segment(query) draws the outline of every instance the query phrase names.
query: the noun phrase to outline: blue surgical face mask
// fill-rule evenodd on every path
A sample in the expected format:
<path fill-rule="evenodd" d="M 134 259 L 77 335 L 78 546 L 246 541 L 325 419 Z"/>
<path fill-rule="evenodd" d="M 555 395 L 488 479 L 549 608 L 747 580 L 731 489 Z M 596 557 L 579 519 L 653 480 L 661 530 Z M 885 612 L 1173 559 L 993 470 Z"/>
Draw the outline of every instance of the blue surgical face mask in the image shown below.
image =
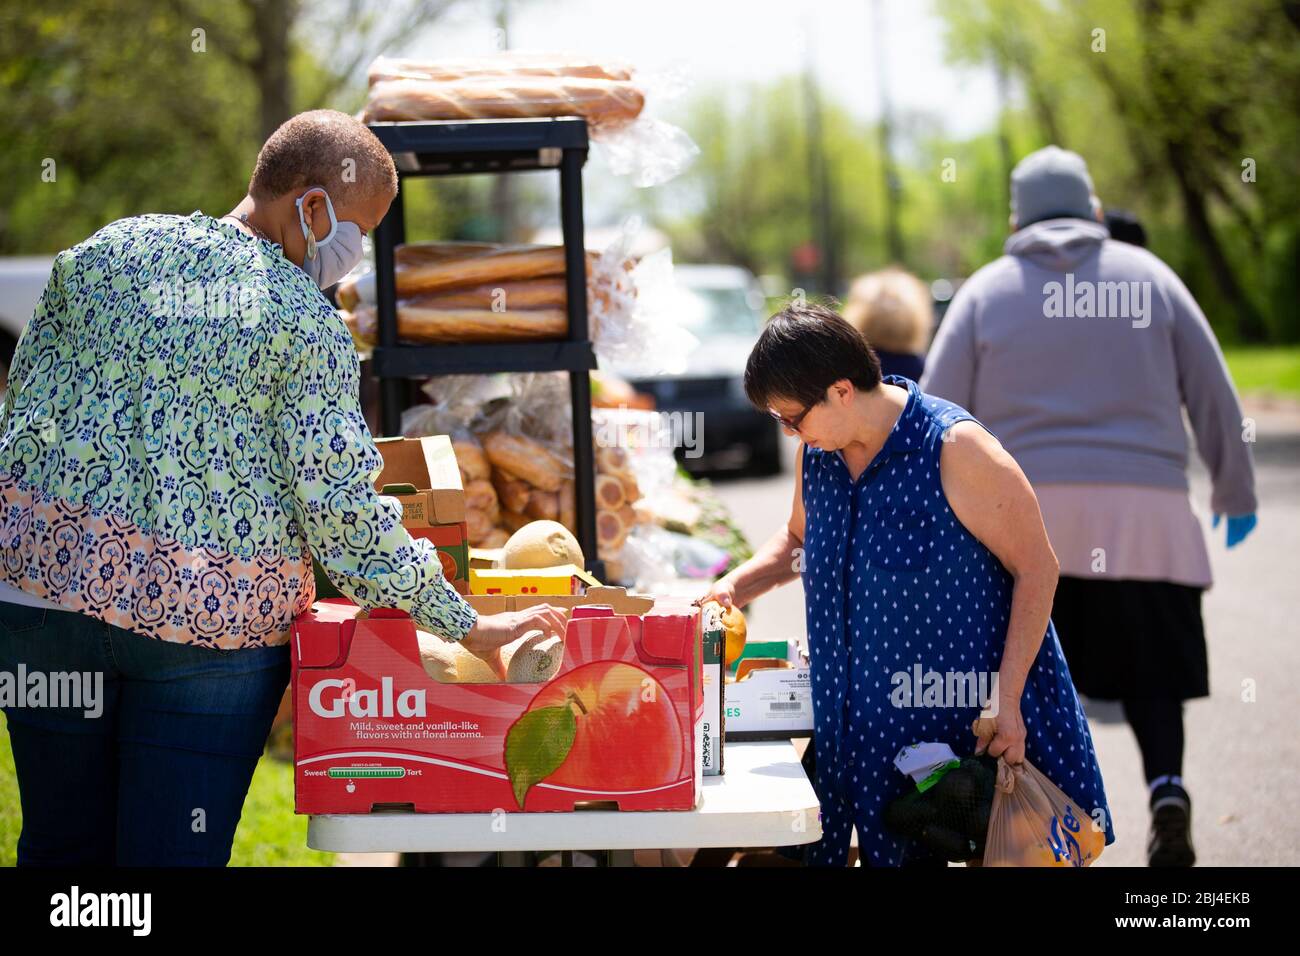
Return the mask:
<path fill-rule="evenodd" d="M 323 188 L 315 187 L 296 199 L 296 206 L 307 249 L 302 266 L 322 290 L 332 286 L 350 272 L 363 258 L 363 234 L 359 227 L 351 221 L 337 221 L 329 195 Z M 303 202 L 311 192 L 320 192 L 324 197 L 330 221 L 330 232 L 322 239 L 316 239 L 303 214 Z"/>

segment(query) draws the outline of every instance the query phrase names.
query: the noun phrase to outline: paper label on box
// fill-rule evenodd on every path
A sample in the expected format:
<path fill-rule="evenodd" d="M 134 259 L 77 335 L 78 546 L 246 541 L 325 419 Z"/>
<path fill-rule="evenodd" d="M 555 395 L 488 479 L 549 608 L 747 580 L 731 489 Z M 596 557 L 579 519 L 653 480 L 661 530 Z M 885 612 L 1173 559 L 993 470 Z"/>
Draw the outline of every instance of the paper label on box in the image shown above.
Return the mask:
<path fill-rule="evenodd" d="M 781 731 L 806 732 L 812 729 L 813 713 L 810 673 L 807 668 L 795 669 L 774 669 L 755 671 L 745 680 L 727 684 L 725 713 L 728 731 L 737 733 Z"/>

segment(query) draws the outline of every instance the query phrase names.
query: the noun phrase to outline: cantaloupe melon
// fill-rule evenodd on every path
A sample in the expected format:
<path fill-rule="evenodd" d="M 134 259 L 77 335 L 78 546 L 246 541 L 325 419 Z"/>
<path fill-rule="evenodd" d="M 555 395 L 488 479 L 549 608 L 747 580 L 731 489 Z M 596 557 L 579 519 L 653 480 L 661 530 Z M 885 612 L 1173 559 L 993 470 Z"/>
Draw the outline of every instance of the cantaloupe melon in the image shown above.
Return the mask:
<path fill-rule="evenodd" d="M 553 567 L 561 565 L 572 564 L 580 568 L 585 567 L 585 560 L 581 549 L 574 535 L 559 522 L 550 520 L 536 520 L 528 523 L 514 532 L 503 548 L 502 567 L 515 570 Z"/>
<path fill-rule="evenodd" d="M 564 643 L 562 637 L 556 636 L 547 637 L 542 630 L 534 630 L 502 649 L 502 656 L 507 668 L 507 682 L 512 683 L 539 683 L 549 681 L 557 674 L 562 663 Z"/>
<path fill-rule="evenodd" d="M 444 683 L 496 683 L 500 681 L 489 664 L 466 649 L 459 643 L 445 640 L 423 631 L 416 632 L 422 666 L 431 679 Z M 502 648 L 502 660 L 507 672 L 506 683 L 541 683 L 551 680 L 558 672 L 563 660 L 563 639 L 558 636 L 547 637 L 541 629 L 534 629 Z"/>

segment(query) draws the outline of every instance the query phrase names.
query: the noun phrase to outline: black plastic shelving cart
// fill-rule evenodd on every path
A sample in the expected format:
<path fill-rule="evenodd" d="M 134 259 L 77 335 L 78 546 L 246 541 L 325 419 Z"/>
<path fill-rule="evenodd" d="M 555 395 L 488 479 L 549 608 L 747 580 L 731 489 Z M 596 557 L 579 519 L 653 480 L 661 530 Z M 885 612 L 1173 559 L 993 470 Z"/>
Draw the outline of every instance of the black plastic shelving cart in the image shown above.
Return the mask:
<path fill-rule="evenodd" d="M 407 379 L 446 374 L 559 371 L 569 374 L 573 425 L 575 511 L 578 540 L 587 558 L 587 569 L 603 581 L 604 570 L 597 553 L 594 493 L 594 469 L 589 372 L 597 366 L 589 338 L 581 171 L 588 155 L 588 124 L 580 117 L 379 123 L 369 127 L 394 157 L 400 180 L 407 177 L 505 173 L 556 168 L 560 177 L 560 216 L 565 254 L 568 333 L 564 340 L 551 341 L 419 346 L 398 343 L 394 249 L 406 240 L 402 190 L 374 234 L 378 339 L 370 362 L 380 386 L 381 426 L 385 435 L 398 435 Z"/>

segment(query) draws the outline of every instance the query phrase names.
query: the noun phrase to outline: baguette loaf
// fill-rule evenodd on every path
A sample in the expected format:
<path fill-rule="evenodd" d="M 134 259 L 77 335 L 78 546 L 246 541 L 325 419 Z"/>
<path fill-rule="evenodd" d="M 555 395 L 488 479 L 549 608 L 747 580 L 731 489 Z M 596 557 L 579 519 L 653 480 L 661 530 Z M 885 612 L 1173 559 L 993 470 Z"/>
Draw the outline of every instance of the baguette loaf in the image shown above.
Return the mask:
<path fill-rule="evenodd" d="M 572 479 L 566 479 L 562 482 L 558 495 L 558 513 L 557 520 L 571 531 L 577 534 L 576 511 L 576 499 L 574 483 Z"/>
<path fill-rule="evenodd" d="M 511 475 L 503 469 L 497 469 L 493 471 L 492 481 L 502 506 L 508 511 L 519 513 L 524 513 L 532 489 L 528 483 Z"/>
<path fill-rule="evenodd" d="M 558 492 L 549 492 L 534 488 L 530 493 L 524 512 L 530 517 L 541 520 L 557 520 L 559 512 Z"/>
<path fill-rule="evenodd" d="M 474 547 L 483 547 L 496 527 L 496 523 L 499 519 L 499 508 L 495 515 L 480 509 L 467 507 L 465 512 L 466 518 L 466 533 L 469 544 Z"/>
<path fill-rule="evenodd" d="M 628 500 L 623 485 L 617 476 L 605 474 L 597 474 L 595 484 L 595 498 L 597 507 L 606 510 L 616 510 Z"/>
<path fill-rule="evenodd" d="M 398 298 L 404 298 L 454 288 L 550 276 L 562 276 L 565 270 L 564 251 L 560 246 L 503 246 L 490 251 L 423 261 L 409 261 L 396 269 L 396 286 Z"/>
<path fill-rule="evenodd" d="M 479 285 L 421 294 L 400 300 L 403 305 L 423 308 L 497 310 L 505 311 L 547 309 L 564 309 L 567 300 L 565 283 L 562 277 L 496 281 Z"/>
<path fill-rule="evenodd" d="M 368 83 L 372 86 L 381 81 L 395 79 L 419 79 L 443 81 L 485 76 L 574 76 L 626 81 L 630 79 L 632 71 L 627 65 L 612 61 L 604 61 L 582 56 L 556 53 L 505 51 L 483 56 L 425 60 L 379 57 L 368 68 Z"/>
<path fill-rule="evenodd" d="M 481 241 L 431 241 L 429 242 L 405 243 L 396 246 L 394 251 L 395 265 L 400 268 L 464 259 L 509 249 L 516 251 L 527 251 L 539 249 L 555 248 L 551 246 L 526 244 L 504 245 L 500 243 Z"/>
<path fill-rule="evenodd" d="M 554 492 L 558 491 L 566 474 L 565 463 L 541 444 L 523 436 L 496 431 L 483 436 L 482 441 L 485 452 L 493 465 L 521 478 L 529 484 L 544 491 Z"/>
<path fill-rule="evenodd" d="M 594 129 L 605 130 L 621 127 L 637 117 L 644 106 L 644 94 L 628 81 L 566 76 L 519 76 L 493 76 L 444 81 L 413 79 L 380 80 L 372 86 L 365 112 L 365 122 L 577 116 L 585 117 Z"/>
<path fill-rule="evenodd" d="M 560 309 L 543 309 L 496 312 L 479 309 L 438 309 L 401 305 L 397 311 L 399 340 L 418 343 L 490 342 L 512 340 L 544 340 L 564 337 L 568 327 L 567 315 Z M 356 327 L 354 335 L 364 343 L 374 345 L 377 341 L 377 317 L 373 306 L 360 306 L 353 315 Z"/>
<path fill-rule="evenodd" d="M 473 479 L 464 486 L 464 494 L 467 509 L 475 509 L 484 513 L 491 518 L 488 522 L 489 526 L 496 523 L 499 506 L 497 494 L 493 486 L 489 481 L 482 479 Z"/>
<path fill-rule="evenodd" d="M 481 479 L 485 480 L 491 478 L 491 467 L 481 447 L 475 440 L 457 440 L 452 442 L 452 447 L 463 481 L 466 485 L 472 481 Z"/>

